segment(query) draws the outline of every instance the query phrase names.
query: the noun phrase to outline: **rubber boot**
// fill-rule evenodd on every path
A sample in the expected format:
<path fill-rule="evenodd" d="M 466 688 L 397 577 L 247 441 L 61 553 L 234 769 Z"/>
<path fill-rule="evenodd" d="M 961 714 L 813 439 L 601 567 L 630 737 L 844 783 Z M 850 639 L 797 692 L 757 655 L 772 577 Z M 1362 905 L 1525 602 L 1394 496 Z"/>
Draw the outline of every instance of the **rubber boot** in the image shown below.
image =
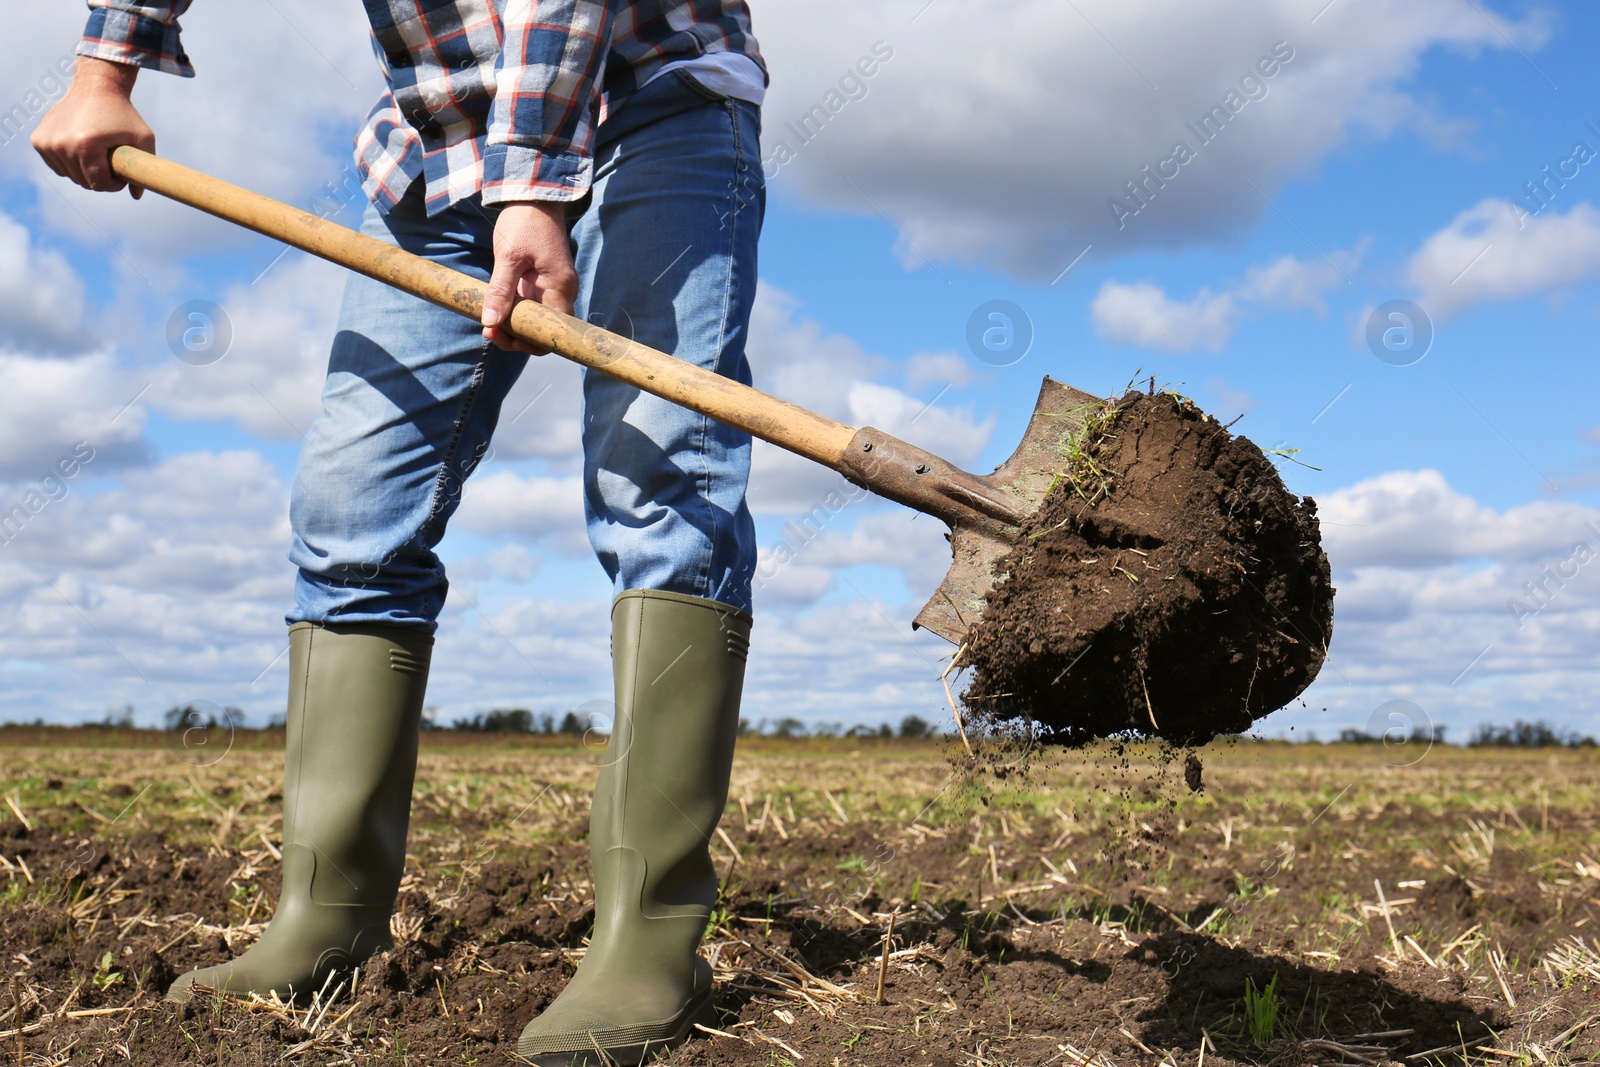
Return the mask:
<path fill-rule="evenodd" d="M 274 916 L 258 942 L 233 962 L 185 973 L 174 982 L 166 998 L 181 1004 L 209 991 L 304 999 L 322 988 L 330 973 L 347 970 L 392 945 L 389 923 L 404 863 L 422 705 L 433 638 L 398 626 L 298 624 L 290 628 L 290 685 L 286 724 L 286 770 L 283 807 L 282 888 Z"/>
<path fill-rule="evenodd" d="M 542 1067 L 577 1067 L 612 1063 L 630 1067 L 678 1045 L 698 1023 L 712 1023 L 711 967 L 696 954 L 719 890 L 708 846 L 726 803 L 751 620 L 748 614 L 719 602 L 661 591 L 622 592 L 612 609 L 616 718 L 596 786 L 589 833 L 597 913 L 590 944 L 568 987 L 521 1032 L 517 1053 Z"/>

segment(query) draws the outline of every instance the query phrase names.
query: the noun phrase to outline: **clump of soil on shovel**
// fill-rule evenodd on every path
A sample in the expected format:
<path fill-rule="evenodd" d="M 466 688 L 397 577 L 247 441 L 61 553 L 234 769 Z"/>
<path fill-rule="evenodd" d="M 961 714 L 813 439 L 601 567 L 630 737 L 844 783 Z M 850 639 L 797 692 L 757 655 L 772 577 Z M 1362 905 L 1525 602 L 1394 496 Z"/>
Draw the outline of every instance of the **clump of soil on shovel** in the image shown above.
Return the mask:
<path fill-rule="evenodd" d="M 974 672 L 963 699 L 980 728 L 1026 719 L 1047 741 L 1069 744 L 1133 732 L 1188 746 L 1247 729 L 1254 720 L 1288 704 L 1314 679 L 1323 661 L 1332 626 L 1332 585 L 1313 500 L 1289 493 L 1271 461 L 1250 440 L 1234 436 L 1190 401 L 1171 394 L 1131 392 L 1105 403 L 1068 447 L 1067 470 L 1023 528 L 1016 549 L 995 565 L 996 585 L 956 662 Z"/>

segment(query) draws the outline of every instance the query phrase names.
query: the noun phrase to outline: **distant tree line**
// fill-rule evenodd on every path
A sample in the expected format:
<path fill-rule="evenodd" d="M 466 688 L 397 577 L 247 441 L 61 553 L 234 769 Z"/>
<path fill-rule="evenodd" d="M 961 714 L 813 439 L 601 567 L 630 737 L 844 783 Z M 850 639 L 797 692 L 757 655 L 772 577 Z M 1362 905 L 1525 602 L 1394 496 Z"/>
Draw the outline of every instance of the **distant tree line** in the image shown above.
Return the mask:
<path fill-rule="evenodd" d="M 1389 743 L 1444 743 L 1447 726 L 1436 725 L 1427 730 L 1418 730 L 1401 738 L 1392 739 Z M 1386 739 L 1385 735 L 1371 734 L 1364 730 L 1347 728 L 1340 731 L 1338 739 L 1339 743 L 1368 744 L 1384 743 Z M 1308 743 L 1316 740 L 1314 735 L 1308 735 Z"/>
<path fill-rule="evenodd" d="M 856 725 L 847 729 L 837 723 L 824 723 L 812 726 L 797 718 L 786 717 L 770 722 L 763 720 L 753 723 L 747 719 L 740 719 L 739 736 L 765 736 L 781 738 L 824 737 L 862 737 L 924 739 L 940 736 L 940 730 L 921 716 L 907 715 L 896 728 L 887 723 L 877 726 Z M 574 711 L 565 712 L 559 720 L 551 713 L 535 714 L 527 708 L 499 709 L 452 721 L 447 727 L 427 718 L 423 721 L 425 729 L 481 733 L 513 733 L 582 735 L 592 727 Z"/>
<path fill-rule="evenodd" d="M 194 704 L 181 704 L 168 709 L 162 716 L 162 728 L 167 730 L 212 729 L 228 726 L 239 727 L 244 725 L 246 714 L 242 709 L 233 706 L 217 709 L 213 706 L 202 707 Z M 71 726 L 87 729 L 137 729 L 134 705 L 110 709 L 98 720 L 88 720 L 74 724 L 48 723 L 40 716 L 31 721 L 0 721 L 0 727 L 37 728 Z M 267 725 L 282 726 L 284 720 L 280 717 Z"/>
<path fill-rule="evenodd" d="M 814 737 L 932 739 L 948 732 L 915 714 L 903 717 L 896 728 L 890 724 L 844 726 L 830 722 L 812 725 L 793 717 L 755 721 L 740 719 L 738 730 L 740 737 L 762 736 L 787 739 Z M 422 729 L 474 733 L 518 733 L 552 735 L 582 735 L 593 727 L 575 711 L 536 714 L 525 708 L 496 709 L 442 725 L 435 720 L 431 709 L 423 715 Z M 1529 722 L 1519 719 L 1511 725 L 1481 724 L 1465 743 L 1468 748 L 1592 748 L 1600 745 L 1593 736 L 1554 726 L 1543 720 Z M 173 706 L 161 715 L 163 728 L 173 731 L 245 726 L 246 713 L 232 706 L 220 709 L 189 703 Z M 135 729 L 134 707 L 129 705 L 109 710 L 101 719 L 75 724 L 82 728 Z M 1436 725 L 1405 737 L 1405 744 L 1443 744 L 1447 727 Z M 1356 729 L 1341 729 L 1337 741 L 1349 744 L 1381 744 L 1386 737 Z M 5 721 L 0 728 L 44 727 L 53 725 L 38 717 L 32 721 Z M 280 714 L 266 721 L 266 729 L 283 728 L 285 719 Z M 1319 743 L 1315 733 L 1308 731 L 1302 742 Z"/>
<path fill-rule="evenodd" d="M 1555 747 L 1576 748 L 1596 747 L 1597 743 L 1594 737 L 1571 730 L 1563 730 L 1544 721 L 1530 722 L 1518 719 L 1513 725 L 1481 724 L 1466 743 L 1466 747 L 1543 748 Z M 1386 737 L 1355 729 L 1340 730 L 1338 740 L 1342 743 L 1367 744 L 1383 743 Z M 1444 743 L 1446 726 L 1435 725 L 1428 731 L 1420 730 L 1405 738 L 1405 743 Z M 1307 741 L 1315 742 L 1315 735 L 1308 735 Z"/>
<path fill-rule="evenodd" d="M 242 709 L 232 706 L 221 709 L 221 719 L 214 710 L 191 704 L 170 707 L 163 715 L 163 725 L 166 730 L 214 729 L 224 726 L 243 726 L 246 716 Z M 130 706 L 127 710 L 131 726 L 131 710 Z M 281 719 L 269 726 L 282 724 Z"/>
<path fill-rule="evenodd" d="M 501 708 L 440 724 L 431 709 L 425 709 L 421 725 L 423 730 L 474 733 L 517 733 L 551 735 L 582 735 L 598 725 L 575 711 L 536 714 L 525 708 Z M 896 727 L 890 724 L 845 726 L 831 721 L 813 725 L 792 717 L 755 721 L 740 719 L 738 735 L 784 738 L 881 738 L 932 739 L 943 735 L 940 727 L 919 716 L 907 714 Z M 245 728 L 247 716 L 241 708 L 231 706 L 219 709 L 215 705 L 187 703 L 168 708 L 161 716 L 162 728 L 169 731 L 210 730 L 227 727 Z M 133 705 L 110 709 L 101 719 L 74 724 L 81 728 L 106 728 L 131 730 L 137 728 Z M 36 718 L 32 721 L 0 721 L 0 728 L 41 728 L 64 725 Z M 281 713 L 266 720 L 265 729 L 283 729 L 286 720 Z"/>
<path fill-rule="evenodd" d="M 1587 748 L 1595 747 L 1597 743 L 1595 737 L 1580 734 L 1576 731 L 1559 729 L 1543 721 L 1530 722 L 1519 720 L 1509 727 L 1491 724 L 1481 724 L 1467 743 L 1468 747 L 1544 748 L 1548 747 Z"/>
<path fill-rule="evenodd" d="M 859 724 L 846 729 L 841 723 L 827 722 L 810 726 L 798 718 L 784 717 L 772 722 L 763 719 L 753 724 L 741 718 L 739 728 L 740 736 L 766 736 L 780 738 L 822 737 L 931 739 L 942 735 L 939 727 L 914 714 L 903 717 L 897 729 L 886 722 L 877 726 Z"/>
<path fill-rule="evenodd" d="M 588 730 L 575 712 L 567 711 L 558 723 L 553 714 L 545 713 L 536 717 L 529 709 L 497 709 L 467 718 L 453 720 L 448 729 L 461 732 L 488 733 L 533 733 L 549 735 L 558 734 L 581 735 Z M 428 719 L 423 724 L 430 729 L 447 729 Z"/>

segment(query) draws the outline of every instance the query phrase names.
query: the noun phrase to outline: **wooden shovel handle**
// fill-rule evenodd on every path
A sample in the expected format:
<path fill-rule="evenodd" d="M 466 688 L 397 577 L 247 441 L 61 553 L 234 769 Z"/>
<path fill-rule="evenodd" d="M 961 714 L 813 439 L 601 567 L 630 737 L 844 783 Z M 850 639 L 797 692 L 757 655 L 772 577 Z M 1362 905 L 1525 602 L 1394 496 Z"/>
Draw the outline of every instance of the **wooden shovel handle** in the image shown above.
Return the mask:
<path fill-rule="evenodd" d="M 515 336 L 812 460 L 837 470 L 855 429 L 534 302 L 522 299 L 516 303 L 507 329 Z M 481 316 L 485 283 L 337 224 L 127 145 L 113 151 L 110 165 L 121 178 L 341 265 L 477 321 Z"/>

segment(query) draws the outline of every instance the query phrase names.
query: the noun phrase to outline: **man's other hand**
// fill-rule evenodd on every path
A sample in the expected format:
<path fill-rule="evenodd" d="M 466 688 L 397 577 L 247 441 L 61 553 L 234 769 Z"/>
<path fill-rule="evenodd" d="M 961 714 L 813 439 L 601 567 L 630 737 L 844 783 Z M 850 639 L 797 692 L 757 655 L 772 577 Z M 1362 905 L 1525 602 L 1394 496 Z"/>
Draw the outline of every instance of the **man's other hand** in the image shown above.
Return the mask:
<path fill-rule="evenodd" d="M 130 96 L 139 68 L 88 57 L 77 58 L 73 82 L 64 97 L 47 112 L 29 140 L 53 172 L 87 188 L 99 191 L 117 191 L 129 186 L 132 197 L 139 198 L 144 190 L 125 182 L 110 169 L 109 153 L 118 146 L 129 145 L 154 153 L 155 135 L 131 103 Z"/>
<path fill-rule="evenodd" d="M 493 239 L 495 263 L 485 296 L 482 319 L 484 337 L 503 349 L 517 349 L 541 356 L 549 350 L 517 340 L 505 329 L 517 298 L 532 300 L 570 315 L 578 289 L 578 278 L 571 257 L 565 220 L 567 205 L 563 202 L 536 201 L 507 204 L 501 211 L 496 221 Z"/>

